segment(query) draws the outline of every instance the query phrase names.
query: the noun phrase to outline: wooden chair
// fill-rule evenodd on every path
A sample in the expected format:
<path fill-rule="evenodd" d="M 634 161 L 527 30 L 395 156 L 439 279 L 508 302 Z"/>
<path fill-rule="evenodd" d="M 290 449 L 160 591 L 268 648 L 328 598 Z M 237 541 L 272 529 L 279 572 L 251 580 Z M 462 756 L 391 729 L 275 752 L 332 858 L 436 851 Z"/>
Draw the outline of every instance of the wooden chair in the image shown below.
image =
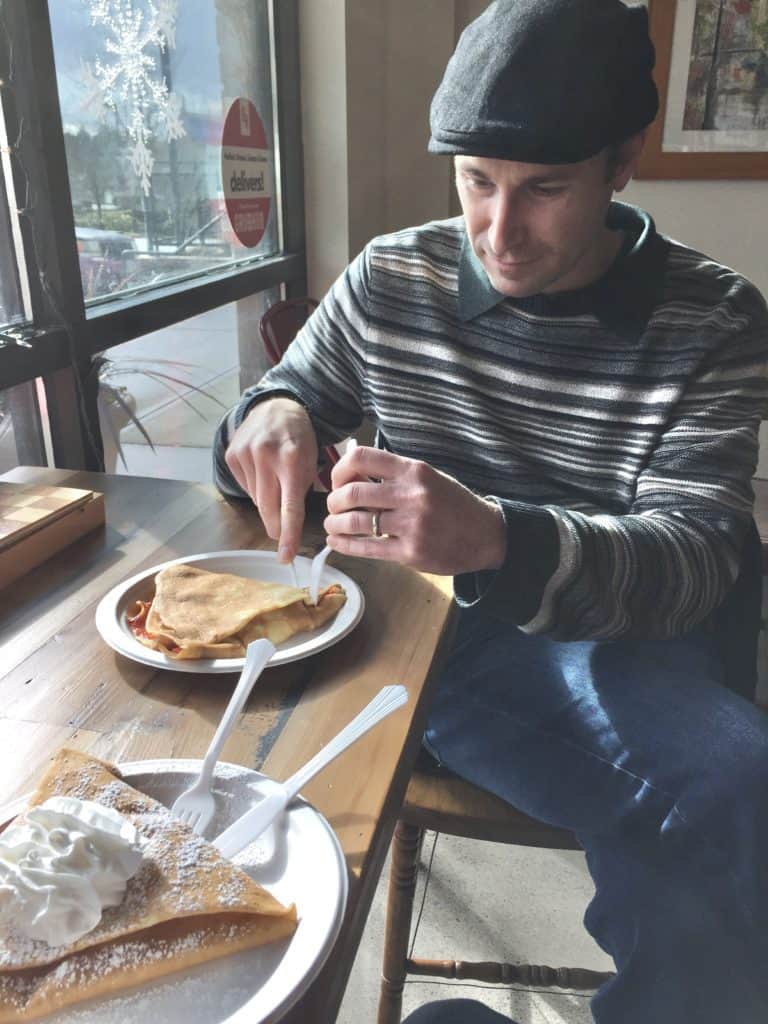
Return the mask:
<path fill-rule="evenodd" d="M 614 976 L 613 972 L 599 972 L 585 969 L 539 965 L 423 959 L 407 956 L 421 844 L 425 830 L 512 845 L 560 850 L 580 849 L 573 834 L 544 824 L 525 815 L 497 797 L 469 783 L 437 765 L 425 752 L 421 750 L 410 781 L 392 841 L 383 966 L 377 1024 L 400 1024 L 405 977 L 411 975 L 502 984 L 517 984 L 540 988 L 595 989 Z M 761 565 L 763 581 L 768 577 L 768 481 L 753 481 L 756 495 L 755 518 L 759 535 L 753 554 Z"/>
<path fill-rule="evenodd" d="M 266 353 L 274 366 L 279 362 L 288 346 L 314 310 L 319 305 L 316 299 L 309 297 L 303 297 L 280 301 L 272 305 L 262 316 L 260 322 L 260 332 Z"/>
<path fill-rule="evenodd" d="M 272 364 L 277 364 L 292 341 L 319 303 L 312 297 L 301 297 L 277 302 L 262 315 L 260 322 L 260 332 L 265 351 Z M 318 479 L 326 491 L 331 489 L 330 474 L 332 466 L 340 459 L 336 447 L 328 446 L 321 449 L 321 462 L 318 472 Z"/>
<path fill-rule="evenodd" d="M 410 958 L 407 953 L 421 846 L 425 830 L 513 845 L 561 850 L 576 850 L 580 848 L 572 833 L 546 825 L 525 815 L 497 797 L 469 783 L 437 765 L 422 750 L 411 778 L 392 841 L 383 966 L 377 1024 L 400 1024 L 405 977 L 412 975 L 503 984 L 516 984 L 584 990 L 594 989 L 613 976 L 613 972 L 598 972 L 585 969 L 537 965 Z"/>

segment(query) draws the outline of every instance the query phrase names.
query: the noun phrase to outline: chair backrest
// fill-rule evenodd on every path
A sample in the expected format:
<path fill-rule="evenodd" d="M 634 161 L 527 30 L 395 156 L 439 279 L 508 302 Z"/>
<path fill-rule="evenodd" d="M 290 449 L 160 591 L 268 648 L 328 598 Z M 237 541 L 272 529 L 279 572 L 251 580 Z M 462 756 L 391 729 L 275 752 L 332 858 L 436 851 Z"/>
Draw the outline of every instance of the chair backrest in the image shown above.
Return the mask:
<path fill-rule="evenodd" d="M 278 363 L 287 348 L 318 304 L 317 300 L 310 297 L 303 297 L 277 302 L 264 313 L 260 322 L 260 331 L 265 350 L 273 365 Z"/>

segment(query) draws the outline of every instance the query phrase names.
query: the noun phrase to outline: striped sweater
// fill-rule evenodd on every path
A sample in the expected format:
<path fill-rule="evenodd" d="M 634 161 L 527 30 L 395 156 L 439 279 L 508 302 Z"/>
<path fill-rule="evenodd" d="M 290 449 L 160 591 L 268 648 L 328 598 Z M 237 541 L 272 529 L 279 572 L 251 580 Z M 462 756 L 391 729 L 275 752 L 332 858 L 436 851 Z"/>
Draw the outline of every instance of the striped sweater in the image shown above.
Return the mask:
<path fill-rule="evenodd" d="M 623 229 L 629 242 L 603 279 L 577 291 L 510 300 L 494 291 L 468 243 L 462 217 L 375 238 L 337 281 L 281 360 L 221 422 L 214 449 L 215 480 L 224 494 L 241 494 L 222 457 L 231 435 L 253 403 L 276 393 L 293 394 L 309 409 L 321 446 L 354 433 L 365 416 L 378 427 L 378 444 L 404 456 L 422 459 L 482 495 L 495 497 L 504 512 L 508 535 L 507 557 L 501 570 L 455 577 L 455 594 L 462 605 L 477 603 L 533 634 L 545 633 L 560 640 L 675 636 L 706 620 L 732 587 L 751 514 L 758 428 L 768 392 L 768 312 L 759 291 L 738 273 L 658 233 L 645 212 L 614 202 L 609 213 L 610 226 Z"/>

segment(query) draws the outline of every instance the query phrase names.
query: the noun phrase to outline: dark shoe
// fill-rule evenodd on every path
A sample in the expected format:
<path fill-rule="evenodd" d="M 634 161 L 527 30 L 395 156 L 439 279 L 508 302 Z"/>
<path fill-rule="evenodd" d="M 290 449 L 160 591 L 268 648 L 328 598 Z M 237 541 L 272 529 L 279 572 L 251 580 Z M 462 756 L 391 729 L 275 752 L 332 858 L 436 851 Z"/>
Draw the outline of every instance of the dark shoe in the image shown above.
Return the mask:
<path fill-rule="evenodd" d="M 401 1024 L 514 1024 L 510 1017 L 505 1016 L 474 1000 L 464 999 L 451 999 L 428 1003 L 416 1009 Z"/>

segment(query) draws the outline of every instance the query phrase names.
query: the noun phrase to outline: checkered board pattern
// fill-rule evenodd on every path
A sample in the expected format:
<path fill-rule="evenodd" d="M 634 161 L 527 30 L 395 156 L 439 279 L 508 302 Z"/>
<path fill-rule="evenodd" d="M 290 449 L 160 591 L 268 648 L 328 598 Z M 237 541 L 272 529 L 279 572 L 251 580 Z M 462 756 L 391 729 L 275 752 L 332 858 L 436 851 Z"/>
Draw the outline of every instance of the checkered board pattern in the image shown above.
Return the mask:
<path fill-rule="evenodd" d="M 76 488 L 0 482 L 0 551 L 5 550 L 13 544 L 75 508 L 86 504 L 93 498 L 93 492 Z"/>

